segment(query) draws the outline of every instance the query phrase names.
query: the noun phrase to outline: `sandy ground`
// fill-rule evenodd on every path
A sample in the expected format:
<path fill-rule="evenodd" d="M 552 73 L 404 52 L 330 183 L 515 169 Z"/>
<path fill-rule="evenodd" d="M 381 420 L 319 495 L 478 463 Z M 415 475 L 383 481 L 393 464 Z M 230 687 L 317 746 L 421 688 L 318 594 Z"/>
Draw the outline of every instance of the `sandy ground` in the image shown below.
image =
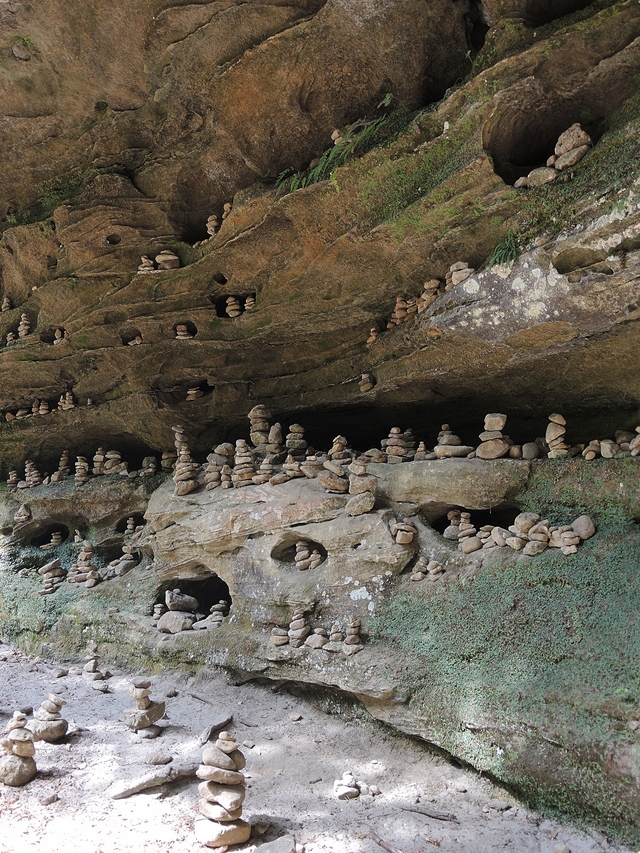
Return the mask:
<path fill-rule="evenodd" d="M 188 681 L 170 675 L 153 677 L 151 698 L 159 701 L 176 690 L 177 695 L 167 699 L 167 713 L 160 738 L 145 741 L 122 724 L 123 709 L 133 706 L 126 674 L 114 672 L 108 680 L 110 693 L 97 693 L 81 675 L 81 664 L 55 664 L 27 656 L 7 644 L 0 644 L 0 726 L 16 708 L 37 707 L 50 691 L 62 695 L 68 702 L 63 711 L 71 726 L 63 744 L 36 744 L 37 777 L 23 789 L 0 786 L 0 853 L 129 853 L 189 853 L 206 849 L 197 843 L 192 829 L 199 802 L 195 777 L 114 801 L 105 792 L 117 780 L 137 777 L 159 768 L 150 762 L 171 756 L 174 764 L 201 756 L 201 733 L 229 713 L 234 721 L 226 727 L 237 737 L 247 758 L 247 791 L 243 817 L 265 833 L 234 849 L 247 853 L 288 832 L 307 853 L 380 853 L 381 849 L 369 835 L 370 827 L 401 853 L 436 850 L 475 853 L 505 849 L 520 853 L 559 853 L 563 844 L 573 853 L 627 852 L 595 831 L 590 833 L 544 819 L 525 808 L 481 776 L 450 765 L 416 741 L 399 737 L 370 720 L 326 713 L 314 703 L 264 685 L 229 686 L 219 675 Z M 332 785 L 347 769 L 366 784 L 380 787 L 380 795 L 339 802 Z M 401 809 L 405 805 L 456 814 L 457 822 L 446 822 Z M 58 666 L 69 669 L 67 676 L 55 677 Z"/>

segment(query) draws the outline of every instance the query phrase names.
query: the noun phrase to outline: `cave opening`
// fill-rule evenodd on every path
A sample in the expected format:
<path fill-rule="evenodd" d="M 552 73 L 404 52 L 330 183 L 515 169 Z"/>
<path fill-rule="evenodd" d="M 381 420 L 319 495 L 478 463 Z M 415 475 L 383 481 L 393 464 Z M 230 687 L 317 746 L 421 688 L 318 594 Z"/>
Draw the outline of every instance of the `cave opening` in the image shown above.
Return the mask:
<path fill-rule="evenodd" d="M 522 511 L 514 505 L 504 505 L 484 510 L 469 509 L 459 506 L 451 507 L 436 519 L 431 522 L 431 526 L 441 535 L 450 524 L 447 514 L 452 509 L 457 509 L 463 512 L 469 512 L 471 515 L 471 523 L 478 529 L 486 525 L 490 525 L 502 527 L 506 529 L 513 524 L 516 517 Z"/>
<path fill-rule="evenodd" d="M 594 0 L 526 0 L 521 5 L 521 10 L 519 15 L 528 26 L 533 27 L 537 27 L 551 22 L 557 19 L 584 9 L 591 5 Z"/>
<path fill-rule="evenodd" d="M 208 614 L 211 607 L 221 601 L 225 601 L 230 608 L 232 601 L 228 584 L 215 573 L 211 573 L 204 567 L 200 567 L 203 572 L 207 571 L 207 577 L 202 578 L 176 578 L 163 582 L 159 589 L 154 603 L 160 603 L 165 604 L 165 594 L 167 590 L 177 589 L 182 593 L 196 598 L 199 603 L 198 612 Z"/>
<path fill-rule="evenodd" d="M 295 567 L 296 545 L 297 542 L 305 542 L 309 551 L 317 550 L 320 554 L 323 562 L 327 559 L 328 554 L 326 548 L 320 543 L 302 534 L 289 533 L 271 551 L 271 558 Z"/>
<path fill-rule="evenodd" d="M 242 294 L 232 294 L 226 293 L 222 295 L 211 295 L 210 298 L 215 307 L 217 317 L 227 319 L 236 317 L 255 306 L 256 293 Z"/>
<path fill-rule="evenodd" d="M 143 513 L 139 512 L 132 512 L 118 521 L 115 528 L 115 532 L 119 534 L 125 534 L 129 525 L 129 520 L 131 517 L 134 528 L 145 525 L 145 521 Z"/>
<path fill-rule="evenodd" d="M 32 537 L 30 543 L 32 547 L 40 548 L 44 545 L 50 544 L 54 534 L 60 534 L 60 540 L 59 544 L 62 544 L 69 539 L 69 529 L 66 525 L 58 523 L 50 523 L 42 528 L 40 532 Z"/>
<path fill-rule="evenodd" d="M 217 273 L 212 276 L 212 281 L 222 285 L 226 284 L 228 280 L 226 276 L 220 272 Z"/>
<path fill-rule="evenodd" d="M 130 326 L 120 330 L 119 334 L 123 345 L 126 346 L 134 346 L 142 343 L 143 339 L 141 332 L 137 327 Z"/>
<path fill-rule="evenodd" d="M 111 233 L 105 238 L 105 242 L 109 245 L 113 246 L 119 244 L 122 239 L 120 235 L 116 233 Z"/>
<path fill-rule="evenodd" d="M 47 344 L 53 345 L 58 340 L 63 340 L 65 335 L 65 331 L 64 327 L 50 327 L 42 332 L 40 335 L 40 341 Z M 59 331 L 59 335 L 55 334 Z"/>

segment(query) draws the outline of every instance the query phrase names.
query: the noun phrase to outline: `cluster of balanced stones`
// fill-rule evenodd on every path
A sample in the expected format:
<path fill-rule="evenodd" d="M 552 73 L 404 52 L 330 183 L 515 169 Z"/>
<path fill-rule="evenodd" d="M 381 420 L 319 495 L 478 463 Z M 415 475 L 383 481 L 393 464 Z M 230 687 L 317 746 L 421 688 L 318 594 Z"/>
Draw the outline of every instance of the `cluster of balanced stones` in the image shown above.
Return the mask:
<path fill-rule="evenodd" d="M 471 276 L 475 270 L 465 261 L 459 261 L 452 264 L 446 274 L 445 281 L 445 291 L 449 291 L 453 287 L 461 283 Z"/>
<path fill-rule="evenodd" d="M 156 273 L 172 269 L 180 268 L 180 261 L 177 255 L 169 249 L 163 250 L 153 259 L 145 255 L 141 257 L 141 262 L 137 269 L 138 274 Z"/>
<path fill-rule="evenodd" d="M 106 680 L 106 675 L 99 667 L 99 654 L 95 648 L 89 651 L 85 658 L 85 663 L 83 667 L 82 674 L 85 680 L 90 683 L 91 687 L 96 691 L 105 693 L 110 692 Z"/>
<path fill-rule="evenodd" d="M 186 398 L 186 402 L 192 402 L 204 396 L 204 391 L 197 386 L 187 390 Z"/>
<path fill-rule="evenodd" d="M 423 291 L 417 299 L 417 303 L 418 313 L 421 313 L 432 305 L 437 298 L 441 287 L 441 281 L 438 279 L 430 279 L 423 285 Z"/>
<path fill-rule="evenodd" d="M 439 579 L 445 571 L 440 562 L 434 559 L 429 559 L 421 555 L 415 564 L 410 576 L 410 580 L 416 582 L 426 579 L 430 581 L 435 581 Z"/>
<path fill-rule="evenodd" d="M 480 444 L 476 449 L 476 457 L 488 460 L 500 458 L 508 455 L 513 443 L 508 436 L 503 435 L 502 431 L 506 425 L 507 415 L 500 413 L 492 413 L 485 415 L 484 430 L 479 436 Z"/>
<path fill-rule="evenodd" d="M 155 604 L 152 622 L 160 632 L 174 634 L 187 630 L 213 629 L 218 627 L 229 612 L 229 602 L 222 600 L 212 606 L 208 615 L 200 612 L 200 602 L 194 597 L 183 593 L 177 588 L 165 592 L 165 604 Z"/>
<path fill-rule="evenodd" d="M 375 497 L 374 490 L 378 483 L 378 478 L 374 475 L 368 473 L 366 463 L 356 459 L 352 461 L 348 467 L 349 472 L 349 486 L 348 491 L 351 497 L 345 506 L 345 512 L 349 515 L 354 517 L 372 511 L 375 505 Z"/>
<path fill-rule="evenodd" d="M 47 400 L 34 399 L 29 407 L 25 406 L 18 409 L 15 413 L 11 412 L 5 413 L 5 420 L 8 422 L 18 419 L 22 419 L 33 416 L 39 416 L 75 408 L 75 403 L 72 392 L 68 392 L 65 394 L 61 395 L 57 403 L 50 404 Z M 87 405 L 91 405 L 90 398 L 87 398 Z"/>
<path fill-rule="evenodd" d="M 448 424 L 443 424 L 438 435 L 438 442 L 433 451 L 433 455 L 427 454 L 426 458 L 442 459 L 453 458 L 462 458 L 467 457 L 474 452 L 474 448 L 469 446 L 463 445 L 461 439 L 453 432 Z"/>
<path fill-rule="evenodd" d="M 507 529 L 499 526 L 485 525 L 477 529 L 471 522 L 470 513 L 462 512 L 458 528 L 459 550 L 467 554 L 482 550 L 491 550 L 502 547 L 508 547 L 527 556 L 537 556 L 549 548 L 558 550 L 565 555 L 576 554 L 579 544 L 595 535 L 596 529 L 591 519 L 585 515 L 579 517 L 568 525 L 554 525 L 536 513 L 525 512 L 518 515 Z"/>
<path fill-rule="evenodd" d="M 34 719 L 29 723 L 29 727 L 32 731 L 36 741 L 41 740 L 50 743 L 55 743 L 59 741 L 66 735 L 68 728 L 68 722 L 62 718 L 61 709 L 67 703 L 62 697 L 50 693 L 47 698 L 34 713 Z"/>
<path fill-rule="evenodd" d="M 366 393 L 370 391 L 375 387 L 376 381 L 374 376 L 370 372 L 362 373 L 360 378 L 358 381 L 359 389 L 361 393 Z"/>
<path fill-rule="evenodd" d="M 251 825 L 241 818 L 246 789 L 245 779 L 242 771 L 246 766 L 245 758 L 232 734 L 227 731 L 220 731 L 215 744 L 208 744 L 203 748 L 202 763 L 195 773 L 201 781 L 198 787 L 200 798 L 199 807 L 200 817 L 196 818 L 194 830 L 197 840 L 205 846 L 213 848 L 239 844 L 248 841 L 251 835 Z"/>
<path fill-rule="evenodd" d="M 357 779 L 352 771 L 345 771 L 341 779 L 334 781 L 333 786 L 334 793 L 339 800 L 346 800 L 358 798 L 361 795 L 379 795 L 381 792 L 377 785 L 369 785 Z"/>
<path fill-rule="evenodd" d="M 3 312 L 9 311 L 13 309 L 13 302 L 9 296 L 5 295 L 3 298 L 1 308 L 0 310 Z"/>
<path fill-rule="evenodd" d="M 289 426 L 289 432 L 286 436 L 285 443 L 285 447 L 288 455 L 292 456 L 295 461 L 303 461 L 305 457 L 308 446 L 308 444 L 304 437 L 305 429 L 298 423 Z"/>
<path fill-rule="evenodd" d="M 94 563 L 94 546 L 87 540 L 82 542 L 81 549 L 75 562 L 70 568 L 67 577 L 67 582 L 73 584 L 82 584 L 89 589 L 94 587 L 100 583 L 102 579 L 101 575 Z"/>
<path fill-rule="evenodd" d="M 59 547 L 63 541 L 63 533 L 60 531 L 53 531 L 51 534 L 51 538 L 49 542 L 42 545 L 40 547 L 41 550 L 50 550 L 53 548 Z"/>
<path fill-rule="evenodd" d="M 561 414 L 556 413 L 549 415 L 549 423 L 546 430 L 545 437 L 545 441 L 549 449 L 548 458 L 552 459 L 557 458 L 563 458 L 569 456 L 569 445 L 565 443 L 566 425 L 566 420 Z"/>
<path fill-rule="evenodd" d="M 316 549 L 310 550 L 310 543 L 306 541 L 302 540 L 295 544 L 296 549 L 294 559 L 296 568 L 301 571 L 317 568 L 323 561 L 323 555 Z"/>
<path fill-rule="evenodd" d="M 234 464 L 232 474 L 232 483 L 235 489 L 253 485 L 253 479 L 256 473 L 253 463 L 253 457 L 250 449 L 245 439 L 240 439 L 236 441 L 234 457 Z"/>
<path fill-rule="evenodd" d="M 386 329 L 392 329 L 411 320 L 417 315 L 418 311 L 417 299 L 413 297 L 401 296 L 396 296 L 396 303 L 389 320 L 386 325 Z"/>
<path fill-rule="evenodd" d="M 163 729 L 155 724 L 164 716 L 166 707 L 165 702 L 155 702 L 150 699 L 150 690 L 151 684 L 150 680 L 143 678 L 137 678 L 132 680 L 129 691 L 137 707 L 124 710 L 124 719 L 125 725 L 143 737 L 150 738 L 157 737 Z"/>
<path fill-rule="evenodd" d="M 270 641 L 275 647 L 288 646 L 295 648 L 303 647 L 335 653 L 340 651 L 348 657 L 364 649 L 360 636 L 361 622 L 351 613 L 344 638 L 340 626 L 336 624 L 332 625 L 329 632 L 321 627 L 312 629 L 306 619 L 304 612 L 300 610 L 294 613 L 288 629 L 277 627 L 271 629 Z"/>
<path fill-rule="evenodd" d="M 614 439 L 593 440 L 586 446 L 582 452 L 582 457 L 588 461 L 598 458 L 612 459 L 622 454 L 628 454 L 634 457 L 640 455 L 640 425 L 634 432 L 623 430 L 616 430 Z"/>
<path fill-rule="evenodd" d="M 396 519 L 392 519 L 389 524 L 390 532 L 396 543 L 402 545 L 410 545 L 418 532 L 416 525 L 406 518 L 398 522 Z"/>
<path fill-rule="evenodd" d="M 554 154 L 549 157 L 544 167 L 537 168 L 529 172 L 528 176 L 519 178 L 513 185 L 517 188 L 537 187 L 555 180 L 564 171 L 574 166 L 582 160 L 592 145 L 591 137 L 584 131 L 579 123 L 575 123 L 560 135 L 554 149 Z"/>
<path fill-rule="evenodd" d="M 37 770 L 34 758 L 35 752 L 33 733 L 27 728 L 27 719 L 26 714 L 16 710 L 6 725 L 4 735 L 0 742 L 6 754 L 0 760 L 0 782 L 12 787 L 17 787 L 27 784 L 35 777 Z"/>
<path fill-rule="evenodd" d="M 63 584 L 67 574 L 66 568 L 62 567 L 60 559 L 55 559 L 38 569 L 38 573 L 42 578 L 43 584 L 38 593 L 43 596 L 55 593 L 59 587 Z"/>
<path fill-rule="evenodd" d="M 225 312 L 228 317 L 233 318 L 242 315 L 243 309 L 239 299 L 235 296 L 231 295 L 226 298 L 225 303 Z"/>

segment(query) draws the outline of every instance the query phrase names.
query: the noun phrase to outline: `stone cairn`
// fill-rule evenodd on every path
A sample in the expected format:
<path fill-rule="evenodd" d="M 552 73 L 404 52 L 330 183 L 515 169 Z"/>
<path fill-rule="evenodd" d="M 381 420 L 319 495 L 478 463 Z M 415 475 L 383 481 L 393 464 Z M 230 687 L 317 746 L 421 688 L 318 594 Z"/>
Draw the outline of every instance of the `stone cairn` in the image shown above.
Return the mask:
<path fill-rule="evenodd" d="M 236 441 L 234 460 L 234 465 L 232 475 L 232 482 L 235 489 L 253 485 L 253 479 L 255 472 L 251 451 L 247 443 L 243 438 Z"/>
<path fill-rule="evenodd" d="M 29 724 L 36 741 L 41 740 L 50 743 L 55 743 L 59 741 L 66 735 L 68 728 L 68 722 L 62 718 L 61 709 L 67 703 L 64 699 L 54 694 L 49 694 L 47 699 L 43 701 L 34 714 L 34 719 Z"/>
<path fill-rule="evenodd" d="M 117 474 L 124 475 L 128 474 L 128 463 L 122 459 L 121 451 L 111 450 L 104 453 L 104 468 L 103 470 L 105 475 Z"/>
<path fill-rule="evenodd" d="M 186 402 L 192 402 L 204 396 L 204 392 L 198 387 L 196 387 L 187 389 Z"/>
<path fill-rule="evenodd" d="M 13 489 L 17 488 L 20 482 L 20 479 L 17 471 L 13 470 L 14 471 L 10 471 L 9 476 L 7 483 L 9 489 Z"/>
<path fill-rule="evenodd" d="M 452 509 L 447 513 L 447 517 L 449 524 L 445 529 L 443 533 L 443 537 L 450 540 L 457 541 L 459 537 L 459 527 L 461 520 L 461 511 L 458 509 Z"/>
<path fill-rule="evenodd" d="M 438 435 L 438 443 L 434 449 L 435 458 L 439 459 L 468 457 L 470 453 L 475 452 L 473 447 L 462 445 L 461 439 L 452 432 L 448 424 L 443 424 Z"/>
<path fill-rule="evenodd" d="M 69 450 L 64 450 L 60 458 L 57 471 L 51 475 L 51 482 L 60 482 L 71 474 L 71 462 Z"/>
<path fill-rule="evenodd" d="M 370 511 L 374 508 L 375 502 L 374 490 L 378 483 L 378 477 L 367 473 L 367 467 L 365 463 L 355 459 L 347 468 L 350 472 L 349 479 L 349 494 L 352 496 L 345 506 L 345 512 L 352 517 L 360 515 Z"/>
<path fill-rule="evenodd" d="M 57 327 L 54 332 L 53 345 L 59 345 L 68 340 L 69 336 L 67 332 L 62 327 Z"/>
<path fill-rule="evenodd" d="M 74 480 L 76 489 L 80 487 L 90 480 L 90 466 L 85 456 L 78 456 L 75 465 L 75 473 Z"/>
<path fill-rule="evenodd" d="M 536 187 L 555 180 L 564 171 L 572 167 L 582 160 L 592 145 L 591 137 L 584 131 L 579 123 L 575 123 L 560 135 L 554 149 L 554 154 L 549 157 L 544 167 L 534 169 L 525 177 L 519 178 L 513 185 L 517 188 Z"/>
<path fill-rule="evenodd" d="M 275 472 L 274 465 L 266 459 L 264 459 L 252 479 L 253 485 L 262 485 L 270 482 Z"/>
<path fill-rule="evenodd" d="M 360 634 L 361 622 L 354 614 L 351 614 L 348 626 L 347 626 L 345 639 L 342 647 L 342 651 L 345 655 L 350 656 L 360 651 L 364 648 L 361 642 Z"/>
<path fill-rule="evenodd" d="M 340 626 L 336 624 L 333 624 L 330 629 L 329 636 L 329 642 L 323 646 L 324 650 L 330 652 L 338 652 L 342 651 L 342 647 L 344 642 L 344 638 Z"/>
<path fill-rule="evenodd" d="M 471 276 L 475 270 L 465 261 L 458 261 L 451 265 L 445 277 L 445 291 L 449 291 L 453 287 L 461 283 Z"/>
<path fill-rule="evenodd" d="M 423 293 L 417 298 L 417 311 L 420 313 L 429 308 L 438 297 L 441 284 L 440 280 L 436 279 L 431 279 L 424 284 Z"/>
<path fill-rule="evenodd" d="M 229 296 L 226 298 L 225 311 L 226 315 L 231 318 L 234 318 L 241 315 L 243 311 L 241 304 L 238 298 L 234 296 Z"/>
<path fill-rule="evenodd" d="M 392 329 L 409 321 L 418 313 L 417 299 L 403 296 L 397 296 L 395 306 L 390 318 L 386 325 L 386 329 Z"/>
<path fill-rule="evenodd" d="M 133 535 L 135 532 L 135 517 L 131 516 L 126 519 L 126 527 L 124 533 L 125 536 Z"/>
<path fill-rule="evenodd" d="M 25 463 L 25 477 L 24 481 L 20 481 L 17 485 L 18 488 L 30 488 L 42 484 L 43 480 L 42 476 L 38 470 L 36 465 L 32 461 L 28 460 Z"/>
<path fill-rule="evenodd" d="M 157 266 L 158 271 L 176 269 L 180 267 L 180 261 L 177 255 L 173 252 L 167 249 L 160 252 L 155 258 L 155 262 Z"/>
<path fill-rule="evenodd" d="M 156 603 L 153 609 L 152 622 L 152 626 L 157 628 L 158 623 L 160 619 L 167 611 L 166 605 L 162 603 Z"/>
<path fill-rule="evenodd" d="M 513 443 L 509 437 L 502 434 L 501 430 L 504 429 L 507 419 L 507 415 L 499 413 L 486 414 L 484 421 L 484 431 L 478 436 L 481 443 L 476 450 L 476 456 L 481 459 L 488 460 L 496 459 L 509 455 Z"/>
<path fill-rule="evenodd" d="M 92 688 L 99 692 L 110 692 L 105 679 L 105 674 L 99 668 L 98 662 L 100 657 L 94 648 L 87 655 L 85 659 L 86 663 L 84 664 L 82 673 L 85 680 L 89 682 Z"/>
<path fill-rule="evenodd" d="M 439 561 L 433 559 L 429 561 L 425 556 L 420 556 L 413 568 L 412 573 L 409 580 L 417 582 L 426 579 L 430 581 L 435 581 L 439 579 L 444 572 L 444 568 Z"/>
<path fill-rule="evenodd" d="M 205 487 L 206 490 L 212 490 L 221 485 L 221 475 L 222 465 L 218 462 L 214 453 L 210 453 L 207 457 L 207 464 L 204 475 Z"/>
<path fill-rule="evenodd" d="M 296 543 L 296 550 L 294 559 L 297 570 L 303 571 L 317 568 L 323 562 L 323 558 L 320 552 L 316 549 L 310 552 L 310 546 L 307 541 L 301 540 Z"/>
<path fill-rule="evenodd" d="M 245 795 L 245 780 L 242 771 L 247 763 L 232 734 L 226 731 L 221 731 L 214 745 L 208 744 L 204 747 L 201 764 L 196 771 L 198 778 L 202 780 L 198 787 L 200 798 L 199 809 L 201 817 L 195 818 L 195 838 L 203 845 L 212 848 L 244 843 L 249 840 L 251 833 L 251 825 L 240 818 Z"/>
<path fill-rule="evenodd" d="M 125 574 L 140 562 L 140 558 L 138 550 L 135 546 L 127 545 L 122 545 L 122 556 L 113 560 L 103 569 L 99 570 L 102 580 L 109 580 Z"/>
<path fill-rule="evenodd" d="M 425 443 L 424 441 L 420 441 L 417 447 L 416 452 L 414 457 L 414 461 L 422 461 L 426 460 L 428 455 L 436 456 L 433 454 L 428 454 Z"/>
<path fill-rule="evenodd" d="M 54 531 L 51 535 L 51 539 L 49 543 L 46 543 L 40 546 L 40 550 L 49 550 L 53 548 L 57 547 L 61 545 L 63 540 L 63 535 L 61 531 Z"/>
<path fill-rule="evenodd" d="M 94 547 L 88 540 L 82 542 L 81 549 L 76 561 L 70 568 L 67 577 L 67 582 L 77 584 L 83 583 L 87 589 L 91 589 L 100 583 L 102 578 L 98 570 L 94 564 Z"/>
<path fill-rule="evenodd" d="M 228 202 L 223 204 L 223 209 L 222 220 L 224 221 L 230 214 L 233 208 L 232 203 Z"/>
<path fill-rule="evenodd" d="M 303 612 L 299 611 L 293 614 L 292 620 L 289 625 L 288 636 L 290 645 L 294 648 L 298 648 L 302 646 L 306 638 L 312 630 L 307 623 Z"/>
<path fill-rule="evenodd" d="M 317 473 L 317 479 L 327 492 L 331 493 L 344 494 L 348 492 L 349 488 L 349 481 L 345 475 L 344 469 L 338 460 L 328 459 L 322 463 L 323 469 Z"/>
<path fill-rule="evenodd" d="M 14 344 L 17 340 L 17 335 L 14 331 L 9 331 L 6 335 L 6 345 L 8 346 Z"/>
<path fill-rule="evenodd" d="M 248 311 L 254 309 L 256 304 L 256 297 L 252 294 L 250 294 L 245 297 L 244 311 Z"/>
<path fill-rule="evenodd" d="M 192 339 L 193 335 L 190 333 L 186 324 L 178 323 L 175 327 L 175 335 L 176 339 L 181 339 L 183 340 L 188 339 Z"/>
<path fill-rule="evenodd" d="M 31 510 L 24 504 L 19 507 L 18 511 L 14 515 L 14 521 L 18 524 L 23 524 L 27 522 L 31 517 Z M 11 472 L 13 474 L 17 472 Z"/>
<path fill-rule="evenodd" d="M 2 303 L 1 310 L 3 312 L 9 311 L 13 309 L 13 304 L 11 298 L 8 296 L 4 296 Z"/>
<path fill-rule="evenodd" d="M 0 782 L 12 787 L 17 787 L 27 784 L 35 777 L 37 770 L 34 758 L 35 752 L 32 733 L 27 727 L 27 719 L 25 714 L 19 711 L 15 711 L 5 728 L 5 733 L 0 743 L 7 754 L 0 759 Z"/>
<path fill-rule="evenodd" d="M 175 484 L 174 495 L 179 496 L 185 496 L 199 487 L 198 478 L 199 465 L 192 459 L 187 443 L 186 437 L 183 426 L 174 426 L 172 429 L 174 433 L 174 439 L 175 445 L 178 455 L 178 460 L 175 466 L 173 478 Z"/>
<path fill-rule="evenodd" d="M 304 473 L 301 467 L 301 462 L 295 459 L 293 455 L 289 454 L 282 465 L 282 471 L 280 476 L 282 479 L 278 478 L 277 474 L 275 478 L 272 478 L 272 483 L 277 478 L 283 483 L 285 476 L 288 480 L 298 478 L 304 478 Z"/>
<path fill-rule="evenodd" d="M 42 577 L 43 583 L 42 589 L 38 593 L 43 596 L 55 593 L 59 587 L 63 584 L 67 573 L 66 569 L 63 568 L 59 559 L 55 559 L 38 569 L 38 574 Z"/>
<path fill-rule="evenodd" d="M 29 334 L 31 330 L 31 324 L 29 318 L 27 314 L 23 313 L 21 316 L 20 322 L 18 328 L 18 338 L 24 338 Z"/>
<path fill-rule="evenodd" d="M 225 600 L 221 600 L 211 607 L 209 615 L 205 618 L 199 620 L 193 624 L 192 630 L 214 629 L 219 628 L 225 618 L 229 613 L 229 603 Z"/>
<path fill-rule="evenodd" d="M 64 394 L 60 395 L 58 403 L 58 409 L 63 410 L 69 410 L 75 408 L 75 402 L 73 393 L 70 391 L 68 391 Z"/>
<path fill-rule="evenodd" d="M 269 421 L 271 417 L 271 413 L 266 406 L 260 404 L 253 407 L 247 416 L 250 423 L 250 439 L 255 448 L 260 451 L 261 455 L 265 455 L 269 452 L 267 448 L 271 429 Z M 280 451 L 280 446 L 283 442 L 280 433 L 280 441 L 276 452 Z"/>
<path fill-rule="evenodd" d="M 399 522 L 394 519 L 392 519 L 389 525 L 390 532 L 396 543 L 402 545 L 407 545 L 411 543 L 418 532 L 417 527 L 407 519 Z"/>
<path fill-rule="evenodd" d="M 585 515 L 578 517 L 572 524 L 560 526 L 551 525 L 547 519 L 542 520 L 539 514 L 526 512 L 519 514 L 507 530 L 499 526 L 486 525 L 477 530 L 471 522 L 469 513 L 461 513 L 461 520 L 459 528 L 459 549 L 465 553 L 472 553 L 481 549 L 486 550 L 507 546 L 527 556 L 537 556 L 549 548 L 556 548 L 566 555 L 575 554 L 580 543 L 595 534 L 596 529 L 591 519 Z"/>
<path fill-rule="evenodd" d="M 373 375 L 367 372 L 368 373 L 362 373 L 359 381 L 358 381 L 360 393 L 366 393 L 370 391 L 375 387 L 376 381 Z"/>
<path fill-rule="evenodd" d="M 566 425 L 566 420 L 562 415 L 556 413 L 549 415 L 549 423 L 546 430 L 545 437 L 545 441 L 549 448 L 547 456 L 551 459 L 558 458 L 563 458 L 569 456 L 569 446 L 565 443 Z"/>
<path fill-rule="evenodd" d="M 150 455 L 143 458 L 139 474 L 142 477 L 154 477 L 157 473 L 158 464 L 155 456 Z"/>
<path fill-rule="evenodd" d="M 304 462 L 300 464 L 300 469 L 307 479 L 316 479 L 319 473 L 324 470 L 324 460 L 320 458 L 320 456 L 316 454 L 311 454 L 305 458 Z"/>
<path fill-rule="evenodd" d="M 381 441 L 381 446 L 387 457 L 386 461 L 391 464 L 400 463 L 406 461 L 409 457 L 403 431 L 398 427 L 393 427 L 390 432 L 387 438 Z"/>
<path fill-rule="evenodd" d="M 205 618 L 204 614 L 197 613 L 200 606 L 199 601 L 194 597 L 183 593 L 177 588 L 173 590 L 167 590 L 165 594 L 165 603 L 167 610 L 158 618 L 157 628 L 160 632 L 165 633 L 175 634 L 185 630 L 191 630 L 195 623 Z"/>
<path fill-rule="evenodd" d="M 374 327 L 370 329 L 369 336 L 366 341 L 367 345 L 374 343 L 378 338 L 381 332 L 376 328 Z"/>
<path fill-rule="evenodd" d="M 303 461 L 308 447 L 308 445 L 304 437 L 304 428 L 298 424 L 294 424 L 289 426 L 289 432 L 286 437 L 285 444 L 288 454 L 292 456 L 295 461 Z"/>
<path fill-rule="evenodd" d="M 162 471 L 166 472 L 170 472 L 174 469 L 177 458 L 177 453 L 174 451 L 165 451 L 162 453 L 160 465 Z"/>
<path fill-rule="evenodd" d="M 208 217 L 206 225 L 207 232 L 211 238 L 215 236 L 221 225 L 220 219 L 217 214 L 213 214 Z"/>
<path fill-rule="evenodd" d="M 225 463 L 222 467 L 221 472 L 221 487 L 225 489 L 233 488 L 232 475 L 232 469 L 229 464 Z"/>
<path fill-rule="evenodd" d="M 137 269 L 137 274 L 146 274 L 153 273 L 157 272 L 154 262 L 151 258 L 145 255 L 146 256 L 141 256 L 141 262 Z"/>
<path fill-rule="evenodd" d="M 142 678 L 132 679 L 129 692 L 136 704 L 135 708 L 124 710 L 124 725 L 146 738 L 153 738 L 161 734 L 162 729 L 155 724 L 164 716 L 166 707 L 165 702 L 155 702 L 150 699 L 150 690 L 151 684 L 150 680 Z"/>

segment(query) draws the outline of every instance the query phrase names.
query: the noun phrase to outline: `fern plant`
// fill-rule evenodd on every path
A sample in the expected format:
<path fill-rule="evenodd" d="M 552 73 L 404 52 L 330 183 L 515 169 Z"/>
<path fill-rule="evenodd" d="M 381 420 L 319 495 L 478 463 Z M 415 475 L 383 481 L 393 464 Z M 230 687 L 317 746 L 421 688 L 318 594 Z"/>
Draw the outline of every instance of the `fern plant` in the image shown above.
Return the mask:
<path fill-rule="evenodd" d="M 514 233 L 509 231 L 505 239 L 495 247 L 488 264 L 490 269 L 497 265 L 508 264 L 516 260 L 520 253 Z"/>

